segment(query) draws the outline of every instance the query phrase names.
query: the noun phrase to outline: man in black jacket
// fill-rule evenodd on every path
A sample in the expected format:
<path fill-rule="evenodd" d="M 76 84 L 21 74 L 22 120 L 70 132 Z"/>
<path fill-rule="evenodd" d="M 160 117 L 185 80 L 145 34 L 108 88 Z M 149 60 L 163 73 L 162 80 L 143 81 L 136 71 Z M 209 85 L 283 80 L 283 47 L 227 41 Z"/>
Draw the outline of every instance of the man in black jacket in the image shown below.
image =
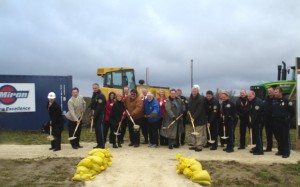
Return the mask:
<path fill-rule="evenodd" d="M 91 108 L 94 112 L 93 119 L 94 117 L 94 122 L 95 132 L 96 136 L 97 144 L 94 148 L 105 148 L 104 126 L 104 120 L 106 105 L 106 99 L 102 92 L 100 91 L 98 83 L 94 83 L 93 86 L 93 95 L 91 101 Z"/>
<path fill-rule="evenodd" d="M 263 149 L 263 145 L 262 138 L 261 133 L 262 135 L 262 127 L 261 129 L 262 122 L 263 106 L 263 102 L 260 98 L 256 97 L 255 92 L 253 91 L 249 91 L 248 94 L 248 98 L 250 106 L 249 117 L 250 125 L 252 128 L 253 134 L 253 138 L 254 142 L 256 145 L 254 149 L 253 150 L 253 155 L 262 155 L 264 154 Z"/>
<path fill-rule="evenodd" d="M 246 90 L 240 90 L 240 96 L 237 100 L 236 103 L 236 112 L 239 117 L 240 121 L 240 147 L 237 149 L 245 149 L 245 140 L 247 127 L 249 126 L 249 113 L 250 107 L 249 102 L 247 98 L 247 94 Z"/>
<path fill-rule="evenodd" d="M 208 123 L 207 124 L 207 128 L 209 128 L 211 135 L 211 139 L 215 141 L 213 144 L 211 144 L 207 143 L 208 146 L 207 147 L 211 146 L 210 150 L 216 150 L 218 145 L 218 122 L 220 105 L 218 101 L 213 97 L 213 92 L 209 90 L 209 91 L 206 92 L 206 110 Z"/>
<path fill-rule="evenodd" d="M 185 143 L 186 131 L 187 115 L 188 106 L 188 102 L 185 96 L 182 95 L 182 91 L 181 89 L 177 89 L 177 93 L 179 98 L 180 98 L 183 103 L 183 124 L 184 130 L 181 134 L 180 136 L 180 140 L 182 147 Z M 177 144 L 179 145 L 179 140 L 177 140 Z"/>
<path fill-rule="evenodd" d="M 61 107 L 55 102 L 56 95 L 54 92 L 50 92 L 48 95 L 48 99 L 47 106 L 49 114 L 50 120 L 50 125 L 52 129 L 52 134 L 54 138 L 55 139 L 51 141 L 51 148 L 48 149 L 50 150 L 57 151 L 61 150 L 61 134 L 63 129 L 63 125 L 64 121 L 62 115 Z"/>
<path fill-rule="evenodd" d="M 191 121 L 193 121 L 195 126 L 195 130 L 200 134 L 196 136 L 191 134 L 191 136 L 195 136 L 195 144 L 190 148 L 190 150 L 194 150 L 197 152 L 202 151 L 203 146 L 207 144 L 206 128 L 207 120 L 206 116 L 205 103 L 205 98 L 199 94 L 200 90 L 200 88 L 198 85 L 194 85 L 190 96 L 188 105 L 189 107 L 189 113 L 190 111 L 192 117 Z"/>
<path fill-rule="evenodd" d="M 272 107 L 274 99 L 274 88 L 270 87 L 272 88 L 268 88 L 268 96 L 265 98 L 264 103 L 264 107 L 263 120 L 265 128 L 266 135 L 267 141 L 267 146 L 265 152 L 270 152 L 272 151 L 273 143 L 273 134 L 275 134 L 275 129 L 272 120 Z"/>
<path fill-rule="evenodd" d="M 276 129 L 275 138 L 276 136 L 278 147 L 278 151 L 276 154 L 277 156 L 281 156 L 284 158 L 288 158 L 290 155 L 290 120 L 294 115 L 294 110 L 293 103 L 287 99 L 283 97 L 282 92 L 282 88 L 276 88 L 275 91 L 275 98 L 273 103 L 272 110 L 273 123 Z"/>
<path fill-rule="evenodd" d="M 234 133 L 236 121 L 236 117 L 235 106 L 233 102 L 229 100 L 229 93 L 226 91 L 224 91 L 221 96 L 223 101 L 222 104 L 222 108 L 221 115 L 223 119 L 226 129 L 225 133 L 227 137 L 228 135 L 227 143 L 227 147 L 222 151 L 226 151 L 228 153 L 234 152 Z"/>

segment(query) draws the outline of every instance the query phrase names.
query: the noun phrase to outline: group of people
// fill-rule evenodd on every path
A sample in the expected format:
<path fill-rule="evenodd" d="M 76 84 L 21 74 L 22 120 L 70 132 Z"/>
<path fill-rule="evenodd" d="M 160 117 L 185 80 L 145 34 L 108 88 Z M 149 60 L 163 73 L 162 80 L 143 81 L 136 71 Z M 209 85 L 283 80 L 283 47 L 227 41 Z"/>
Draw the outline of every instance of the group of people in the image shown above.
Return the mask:
<path fill-rule="evenodd" d="M 185 144 L 185 140 L 188 139 L 189 149 L 198 152 L 204 148 L 217 149 L 219 140 L 222 147 L 226 146 L 223 150 L 229 153 L 234 152 L 235 140 L 235 130 L 239 118 L 240 124 L 240 140 L 238 149 L 245 149 L 246 145 L 246 136 L 247 128 L 250 130 L 251 144 L 255 145 L 250 152 L 254 155 L 262 155 L 266 152 L 272 151 L 273 145 L 273 134 L 277 142 L 278 148 L 277 155 L 287 158 L 290 154 L 289 127 L 290 119 L 294 114 L 294 110 L 293 103 L 283 97 L 281 88 L 268 88 L 268 97 L 264 100 L 257 98 L 254 91 L 241 90 L 239 98 L 233 103 L 228 92 L 220 90 L 215 97 L 212 91 L 207 91 L 205 96 L 200 95 L 200 85 L 193 85 L 189 98 L 183 97 L 181 89 L 171 89 L 167 98 L 164 90 L 160 90 L 158 99 L 144 87 L 140 96 L 136 89 L 129 90 L 126 86 L 122 92 L 110 92 L 107 100 L 101 91 L 98 84 L 94 82 L 93 87 L 93 94 L 90 106 L 92 112 L 91 116 L 95 130 L 97 145 L 93 148 L 104 148 L 108 138 L 114 149 L 122 146 L 127 127 L 129 131 L 129 146 L 138 147 L 142 144 L 148 144 L 149 148 L 154 148 L 165 145 L 170 149 L 177 148 Z M 68 111 L 66 114 L 69 126 L 69 137 L 73 136 L 75 131 L 75 139 L 70 141 L 72 148 L 77 149 L 83 147 L 79 144 L 81 130 L 82 116 L 86 109 L 86 103 L 81 95 L 79 95 L 79 88 L 72 88 L 72 96 L 68 102 Z M 61 132 L 63 128 L 63 120 L 60 107 L 55 101 L 55 93 L 50 92 L 48 96 L 48 109 L 52 128 L 52 133 L 55 138 L 51 143 L 51 150 L 57 151 L 61 149 L 60 145 L 61 139 Z M 262 134 L 264 126 L 266 131 L 267 145 L 265 150 L 263 150 Z M 193 128 L 191 135 L 186 139 L 186 124 L 191 123 Z M 140 134 L 144 137 L 141 142 Z"/>

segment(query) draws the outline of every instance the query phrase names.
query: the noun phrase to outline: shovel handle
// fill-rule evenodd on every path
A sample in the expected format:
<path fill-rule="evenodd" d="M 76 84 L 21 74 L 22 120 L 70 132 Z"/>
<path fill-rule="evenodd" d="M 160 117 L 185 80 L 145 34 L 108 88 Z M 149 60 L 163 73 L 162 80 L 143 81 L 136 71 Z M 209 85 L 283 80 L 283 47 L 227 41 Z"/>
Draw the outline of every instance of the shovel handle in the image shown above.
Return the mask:
<path fill-rule="evenodd" d="M 180 114 L 177 118 L 170 123 L 167 128 L 170 128 L 177 120 L 181 118 L 183 114 Z"/>
<path fill-rule="evenodd" d="M 191 122 L 194 132 L 195 132 L 194 118 L 192 116 L 189 110 L 188 112 L 189 116 L 191 120 Z"/>
<path fill-rule="evenodd" d="M 130 119 L 134 125 L 135 126 L 136 125 L 132 117 L 127 109 L 126 108 L 126 113 L 127 113 Z"/>

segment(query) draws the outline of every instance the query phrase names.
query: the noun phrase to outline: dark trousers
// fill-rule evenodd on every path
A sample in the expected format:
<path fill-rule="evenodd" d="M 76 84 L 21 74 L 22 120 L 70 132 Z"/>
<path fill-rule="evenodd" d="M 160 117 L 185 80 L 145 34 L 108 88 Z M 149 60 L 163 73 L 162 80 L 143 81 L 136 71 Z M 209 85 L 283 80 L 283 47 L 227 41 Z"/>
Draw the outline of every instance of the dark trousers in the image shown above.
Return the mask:
<path fill-rule="evenodd" d="M 106 139 L 104 139 L 106 143 L 107 139 L 107 138 L 109 130 L 111 130 L 110 127 L 110 125 L 108 121 L 105 121 L 104 130 L 104 138 Z M 111 142 L 110 141 L 110 143 L 111 143 Z"/>
<path fill-rule="evenodd" d="M 246 136 L 247 127 L 249 126 L 249 120 L 241 119 L 240 122 L 240 146 L 241 148 L 245 148 Z"/>
<path fill-rule="evenodd" d="M 142 120 L 140 124 L 139 124 L 141 127 L 142 134 L 144 138 L 144 142 L 148 143 L 149 135 L 147 124 L 147 120 L 144 118 L 142 118 Z"/>
<path fill-rule="evenodd" d="M 215 143 L 211 144 L 213 148 L 214 146 L 215 148 L 218 147 L 218 122 L 217 120 L 213 122 L 210 124 L 210 127 L 211 139 L 215 141 Z M 208 136 L 208 127 L 207 129 L 207 134 Z M 209 136 L 208 137 L 207 135 L 208 139 L 209 141 Z"/>
<path fill-rule="evenodd" d="M 136 129 L 134 129 L 134 125 L 130 119 L 129 118 L 127 125 L 128 123 L 129 133 L 130 142 L 134 144 L 135 145 L 139 145 L 140 143 L 140 129 L 142 128 Z M 138 126 L 140 124 L 144 121 L 141 117 L 140 119 L 136 119 L 135 122 Z"/>
<path fill-rule="evenodd" d="M 147 122 L 148 132 L 149 132 L 150 144 L 153 144 L 158 145 L 158 128 L 160 120 L 159 122 L 159 120 L 155 122 Z"/>
<path fill-rule="evenodd" d="M 184 112 L 183 117 L 183 127 L 184 131 L 182 132 L 180 137 L 180 141 L 182 145 L 185 144 L 186 132 L 186 127 L 187 121 L 186 116 L 187 118 L 187 114 L 188 113 Z"/>
<path fill-rule="evenodd" d="M 79 141 L 80 143 L 80 138 L 82 125 L 82 121 L 80 121 L 80 123 L 78 127 L 77 131 L 76 131 L 74 136 L 77 138 L 73 140 L 70 140 L 71 147 L 72 146 L 80 146 Z M 68 125 L 69 137 L 72 137 L 76 128 L 77 124 L 77 122 L 72 121 L 68 120 Z"/>
<path fill-rule="evenodd" d="M 235 127 L 234 121 L 230 120 L 228 120 L 228 122 L 226 124 L 226 136 L 228 137 L 227 142 L 227 150 L 233 150 L 234 146 L 234 128 L 235 130 L 234 125 Z"/>
<path fill-rule="evenodd" d="M 221 137 L 225 136 L 224 135 L 224 131 L 223 126 L 224 128 L 224 124 L 221 119 L 218 123 L 218 134 L 220 138 L 220 141 L 221 145 L 227 144 L 228 139 L 227 141 L 227 139 L 222 139 Z M 225 135 L 228 136 L 228 134 Z"/>
<path fill-rule="evenodd" d="M 56 149 L 61 149 L 61 135 L 63 128 L 63 124 L 61 124 L 57 126 L 54 126 L 52 130 L 52 134 L 54 138 L 54 140 L 50 142 L 51 144 L 51 148 Z"/>
<path fill-rule="evenodd" d="M 263 148 L 262 135 L 262 131 L 261 124 L 259 123 L 256 123 L 252 124 L 252 130 L 253 138 L 253 142 L 256 146 L 255 147 L 255 152 L 263 152 Z"/>
<path fill-rule="evenodd" d="M 109 139 L 110 143 L 115 144 L 116 144 L 116 140 L 117 139 L 118 141 L 117 142 L 120 143 L 121 143 L 121 134 L 119 135 L 115 135 L 114 132 L 117 132 L 118 126 L 120 124 L 116 123 L 109 123 L 110 128 L 110 132 Z M 118 132 L 119 134 L 121 131 L 121 127 Z"/>
<path fill-rule="evenodd" d="M 105 125 L 104 118 L 104 114 L 101 114 L 96 117 L 95 116 L 94 122 L 95 132 L 97 144 L 97 147 L 101 148 L 105 148 L 105 140 L 104 131 Z"/>
<path fill-rule="evenodd" d="M 126 131 L 128 124 L 127 126 L 128 120 L 126 119 L 125 118 L 122 122 L 121 129 L 120 142 L 123 143 L 124 141 L 124 137 L 126 133 Z"/>
<path fill-rule="evenodd" d="M 162 127 L 162 123 L 163 119 L 160 119 L 159 122 L 159 127 L 158 128 L 160 137 L 160 145 L 168 145 L 168 139 L 165 137 L 161 135 L 160 134 L 161 134 L 160 131 Z"/>
<path fill-rule="evenodd" d="M 274 118 L 273 123 L 275 125 L 276 129 L 275 137 L 277 137 L 278 148 L 278 152 L 283 155 L 290 155 L 290 131 L 289 133 L 290 128 L 289 124 L 289 120 L 280 118 L 278 119 Z"/>
<path fill-rule="evenodd" d="M 275 137 L 275 130 L 274 126 L 272 122 L 273 121 L 271 116 L 264 116 L 265 131 L 266 133 L 267 145 L 266 149 L 270 149 L 270 151 L 273 147 L 273 133 Z"/>

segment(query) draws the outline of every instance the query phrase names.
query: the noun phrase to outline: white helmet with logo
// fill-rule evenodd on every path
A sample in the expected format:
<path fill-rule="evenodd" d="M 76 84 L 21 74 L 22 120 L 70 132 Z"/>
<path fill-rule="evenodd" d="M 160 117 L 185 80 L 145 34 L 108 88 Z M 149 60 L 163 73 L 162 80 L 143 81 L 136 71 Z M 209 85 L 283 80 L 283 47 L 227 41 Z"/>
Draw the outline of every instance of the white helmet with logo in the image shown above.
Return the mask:
<path fill-rule="evenodd" d="M 48 99 L 55 99 L 56 98 L 56 94 L 54 92 L 50 92 L 48 95 Z"/>

